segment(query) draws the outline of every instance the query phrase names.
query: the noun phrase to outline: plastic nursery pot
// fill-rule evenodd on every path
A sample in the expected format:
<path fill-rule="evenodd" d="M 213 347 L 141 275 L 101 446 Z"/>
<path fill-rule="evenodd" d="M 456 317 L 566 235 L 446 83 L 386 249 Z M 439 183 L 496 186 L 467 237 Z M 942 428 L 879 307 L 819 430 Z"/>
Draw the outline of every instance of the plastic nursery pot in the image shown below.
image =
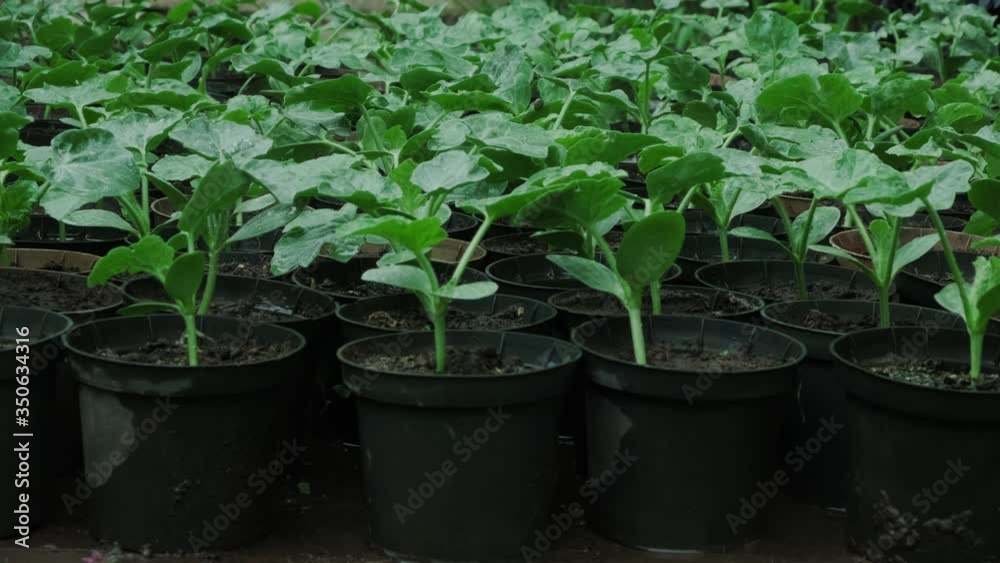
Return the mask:
<path fill-rule="evenodd" d="M 1000 393 L 997 388 L 981 391 L 934 388 L 873 373 L 871 366 L 888 358 L 926 362 L 961 374 L 968 369 L 968 338 L 964 330 L 950 330 L 933 327 L 911 327 L 860 331 L 840 337 L 831 344 L 831 353 L 840 365 L 840 383 L 846 391 L 849 410 L 848 427 L 852 450 L 852 465 L 847 514 L 848 545 L 871 561 L 905 560 L 909 563 L 938 563 L 944 561 L 1000 561 L 1000 511 L 996 510 L 1000 491 L 1000 462 L 996 448 L 1000 435 Z M 1000 337 L 987 335 L 984 345 L 983 372 L 996 374 L 1000 368 L 995 351 L 1000 349 Z"/>
<path fill-rule="evenodd" d="M 858 230 L 854 229 L 833 235 L 830 240 L 831 245 L 847 252 L 867 265 L 871 265 L 870 258 L 865 247 Z M 1000 247 L 992 247 L 974 251 L 970 251 L 970 247 L 983 238 L 965 233 L 948 231 L 947 235 L 952 248 L 956 251 L 971 252 L 983 255 L 1000 255 Z M 903 245 L 917 238 L 927 235 L 936 235 L 938 231 L 931 229 L 906 227 L 900 230 L 900 245 Z M 846 267 L 854 267 L 851 263 L 846 260 L 837 258 L 840 265 Z M 940 243 L 933 247 L 931 251 L 943 251 L 942 247 Z"/>
<path fill-rule="evenodd" d="M 378 257 L 357 256 L 345 263 L 324 258 L 316 261 L 309 268 L 295 271 L 291 279 L 298 285 L 317 290 L 331 296 L 339 303 L 353 302 L 365 298 L 386 295 L 393 295 L 405 293 L 402 289 L 381 284 L 366 282 L 361 279 L 365 271 L 377 268 Z M 463 274 L 463 283 L 468 283 L 487 280 L 486 274 L 468 267 Z M 454 265 L 436 262 L 432 265 L 439 273 L 442 280 L 446 279 L 454 269 Z"/>
<path fill-rule="evenodd" d="M 713 264 L 700 268 L 694 275 L 702 285 L 758 296 L 768 303 L 797 300 L 798 296 L 794 280 L 794 264 L 789 261 L 755 260 Z M 870 280 L 858 271 L 831 265 L 806 262 L 805 267 L 805 277 L 810 298 L 860 300 L 878 300 L 878 290 Z M 894 294 L 894 287 L 889 291 Z"/>
<path fill-rule="evenodd" d="M 58 338 L 72 327 L 72 321 L 66 316 L 31 308 L 8 306 L 0 306 L 0 415 L 9 422 L 11 430 L 0 435 L 0 446 L 7 455 L 0 465 L 0 476 L 4 480 L 0 490 L 0 502 L 6 509 L 0 519 L 0 538 L 16 535 L 15 526 L 25 526 L 33 530 L 43 520 L 45 504 L 37 492 L 47 490 L 53 467 L 53 456 L 57 451 L 57 434 L 63 430 L 55 424 L 56 402 L 56 382 L 63 352 Z M 28 495 L 30 511 L 20 510 L 28 521 L 19 521 L 21 515 L 14 513 L 22 504 L 20 495 Z M 18 468 L 21 462 L 18 453 L 27 444 L 29 469 Z M 26 396 L 30 401 L 30 408 L 25 415 L 16 402 Z M 19 473 L 29 473 L 31 478 L 23 480 L 14 477 Z M 26 420 L 26 426 L 14 425 L 17 420 Z"/>
<path fill-rule="evenodd" d="M 463 213 L 457 212 L 453 212 L 444 227 L 450 238 L 465 241 L 471 240 L 479 226 L 480 220 L 473 216 Z"/>
<path fill-rule="evenodd" d="M 150 204 L 151 218 L 153 226 L 159 226 L 169 221 L 176 209 L 172 202 L 168 198 L 164 197 L 155 200 Z"/>
<path fill-rule="evenodd" d="M 757 228 L 769 233 L 779 239 L 787 238 L 780 220 L 774 217 L 751 214 L 743 214 L 734 218 L 729 229 L 742 226 Z M 688 209 L 683 212 L 686 223 L 686 234 L 691 235 L 717 235 L 718 227 L 712 218 L 701 209 Z"/>
<path fill-rule="evenodd" d="M 962 218 L 968 220 L 975 213 L 976 209 L 969 199 L 967 193 L 959 193 L 961 194 L 956 194 L 954 203 L 950 208 L 939 211 L 940 214 Z"/>
<path fill-rule="evenodd" d="M 796 461 L 790 472 L 789 493 L 805 501 L 828 508 L 843 509 L 847 498 L 847 479 L 849 468 L 849 440 L 843 426 L 847 420 L 847 405 L 843 391 L 835 377 L 836 365 L 830 350 L 831 341 L 848 332 L 876 327 L 879 319 L 878 302 L 831 300 L 823 301 L 809 300 L 771 304 L 761 312 L 767 326 L 794 338 L 806 345 L 807 357 L 798 367 L 796 388 L 783 404 L 786 421 L 783 428 L 785 441 L 782 451 L 791 452 L 797 447 L 809 448 L 810 461 Z M 934 327 L 951 329 L 964 327 L 962 319 L 945 311 L 899 304 L 890 304 L 890 315 L 894 326 Z"/>
<path fill-rule="evenodd" d="M 469 246 L 468 241 L 448 238 L 433 247 L 430 252 L 431 262 L 447 264 L 457 264 Z M 357 256 L 378 258 L 390 251 L 390 246 L 386 244 L 364 243 L 360 249 Z M 469 264 L 479 266 L 487 251 L 479 245 L 474 251 Z"/>
<path fill-rule="evenodd" d="M 418 375 L 369 366 L 372 359 L 433 353 L 433 333 L 377 336 L 350 343 L 339 350 L 344 382 L 359 398 L 358 413 L 362 448 L 366 455 L 364 483 L 372 543 L 394 556 L 450 561 L 478 561 L 520 556 L 522 546 L 528 544 L 537 530 L 551 524 L 550 513 L 557 481 L 557 436 L 563 398 L 569 390 L 581 353 L 575 346 L 549 337 L 515 332 L 451 331 L 446 338 L 449 347 L 466 351 L 478 349 L 507 360 L 518 359 L 528 370 L 518 374 L 480 374 Z"/>
<path fill-rule="evenodd" d="M 516 232 L 489 238 L 483 241 L 481 245 L 487 252 L 483 264 L 488 265 L 505 258 L 538 254 L 545 254 L 550 252 L 548 245 L 540 239 L 532 237 L 530 232 Z"/>
<path fill-rule="evenodd" d="M 104 256 L 112 249 L 125 244 L 126 235 L 121 231 L 109 228 L 65 226 L 65 237 L 61 237 L 58 222 L 46 216 L 33 215 L 30 220 L 29 227 L 14 236 L 14 246 L 22 249 L 40 248 L 78 252 L 100 256 Z"/>
<path fill-rule="evenodd" d="M 10 267 L 27 269 L 74 273 L 84 275 L 89 274 L 93 266 L 100 258 L 99 256 L 78 252 L 60 250 L 40 249 L 42 248 L 30 249 L 11 248 L 6 250 L 10 263 Z"/>
<path fill-rule="evenodd" d="M 714 551 L 742 545 L 753 536 L 771 499 L 785 482 L 777 463 L 781 417 L 778 407 L 794 378 L 795 365 L 806 355 L 803 345 L 783 334 L 744 323 L 687 316 L 657 316 L 645 322 L 649 350 L 668 345 L 673 353 L 682 350 L 700 354 L 705 361 L 675 368 L 638 365 L 631 361 L 631 337 L 627 318 L 585 323 L 573 330 L 572 341 L 584 349 L 589 386 L 587 390 L 588 440 L 590 487 L 600 487 L 580 494 L 596 498 L 586 517 L 598 534 L 641 549 Z M 737 353 L 745 354 L 741 363 L 725 359 Z M 743 505 L 751 503 L 755 513 L 748 516 Z"/>
<path fill-rule="evenodd" d="M 530 233 L 540 230 L 525 224 L 512 224 L 510 217 L 505 217 L 491 224 L 487 232 L 487 238 L 491 238 L 509 234 L 524 233 Z"/>
<path fill-rule="evenodd" d="M 124 304 L 124 296 L 118 288 L 109 285 L 88 289 L 86 277 L 69 273 L 13 268 L 0 268 L 0 305 L 8 305 L 34 307 L 67 315 L 77 323 L 113 316 L 115 311 Z"/>
<path fill-rule="evenodd" d="M 928 307 L 939 307 L 934 296 L 954 280 L 947 262 L 944 253 L 939 251 L 931 251 L 915 261 L 905 266 L 896 280 L 901 298 L 906 303 Z M 963 275 L 967 281 L 972 279 L 975 273 L 974 262 L 979 255 L 965 252 L 954 252 L 956 261 Z"/>
<path fill-rule="evenodd" d="M 150 342 L 177 342 L 183 335 L 183 321 L 180 316 L 159 315 L 102 320 L 84 325 L 63 338 L 69 361 L 80 384 L 80 403 L 86 467 L 113 466 L 110 476 L 96 476 L 100 486 L 94 486 L 88 509 L 89 526 L 93 537 L 114 542 L 134 551 L 147 546 L 155 553 L 230 548 L 244 545 L 268 531 L 275 519 L 281 488 L 270 483 L 298 458 L 302 448 L 287 431 L 285 399 L 293 374 L 302 371 L 304 337 L 289 329 L 272 325 L 254 325 L 235 319 L 202 316 L 197 322 L 202 347 L 212 340 L 235 350 L 232 363 L 194 367 L 162 364 L 162 352 L 153 352 L 157 365 L 132 360 L 127 354 L 147 349 Z M 269 473 L 267 481 L 258 473 L 263 469 Z"/>
<path fill-rule="evenodd" d="M 696 270 L 708 264 L 720 263 L 722 255 L 719 239 L 717 235 L 694 235 L 685 237 L 683 246 L 677 260 L 683 271 L 679 283 L 697 284 L 694 274 Z M 782 260 L 787 259 L 787 254 L 782 247 L 770 241 L 731 236 L 728 239 L 731 261 L 752 260 Z M 828 263 L 832 261 L 832 256 L 811 252 L 807 255 L 810 261 L 821 263 Z"/>
<path fill-rule="evenodd" d="M 547 259 L 547 254 L 519 256 L 498 260 L 486 268 L 486 275 L 498 285 L 500 293 L 518 295 L 545 302 L 552 295 L 567 290 L 585 288 L 584 284 L 571 276 L 558 266 Z M 681 268 L 675 264 L 662 279 L 662 283 L 668 283 L 681 275 Z"/>
<path fill-rule="evenodd" d="M 20 140 L 26 144 L 38 147 L 45 146 L 49 146 L 54 137 L 63 132 L 75 128 L 58 120 L 50 119 L 35 119 L 20 130 Z"/>
<path fill-rule="evenodd" d="M 496 294 L 484 299 L 472 301 L 456 300 L 450 303 L 449 312 L 453 320 L 449 320 L 449 330 L 490 330 L 526 332 L 545 335 L 550 334 L 557 311 L 545 303 L 519 296 Z M 401 332 L 433 330 L 416 295 L 408 293 L 363 299 L 339 307 L 336 314 L 341 328 L 342 342 L 349 342 L 372 336 Z"/>
<path fill-rule="evenodd" d="M 672 285 L 661 286 L 661 301 L 664 315 L 692 315 L 746 322 L 755 319 L 766 304 L 760 298 L 717 289 L 694 286 Z M 558 320 L 561 333 L 568 336 L 572 329 L 590 320 L 627 317 L 627 312 L 615 296 L 587 288 L 560 292 L 549 297 L 548 303 L 558 311 Z"/>

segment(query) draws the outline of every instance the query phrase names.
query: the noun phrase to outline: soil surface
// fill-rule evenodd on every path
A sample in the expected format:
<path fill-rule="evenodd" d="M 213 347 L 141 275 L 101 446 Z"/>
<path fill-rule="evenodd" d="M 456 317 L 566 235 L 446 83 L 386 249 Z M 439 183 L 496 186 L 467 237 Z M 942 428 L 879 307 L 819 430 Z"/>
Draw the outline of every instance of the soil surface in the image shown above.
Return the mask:
<path fill-rule="evenodd" d="M 407 291 L 393 286 L 363 281 L 358 278 L 322 278 L 303 272 L 300 280 L 309 288 L 336 295 L 360 299 L 366 298 L 401 294 Z M 450 278 L 451 272 L 438 272 L 438 279 L 440 283 L 446 283 Z M 466 279 L 462 281 L 480 281 Z M 463 273 L 463 278 L 470 277 Z"/>
<path fill-rule="evenodd" d="M 512 356 L 500 356 L 493 348 L 459 348 L 447 347 L 446 352 L 446 375 L 473 376 L 515 375 L 538 369 L 523 362 L 519 358 Z M 368 356 L 361 358 L 352 358 L 365 368 L 374 371 L 399 372 L 417 375 L 438 375 L 435 370 L 435 358 L 433 350 L 414 354 Z"/>
<path fill-rule="evenodd" d="M 807 290 L 810 298 L 820 300 L 878 300 L 878 292 L 874 288 L 870 289 L 850 287 L 846 285 L 824 281 L 807 283 Z M 781 302 L 798 300 L 799 296 L 797 288 L 794 282 L 774 283 L 762 286 L 747 286 L 730 289 L 759 297 L 767 301 Z"/>
<path fill-rule="evenodd" d="M 896 355 L 892 355 L 863 365 L 868 369 L 875 373 L 892 379 L 932 388 L 947 390 L 971 390 L 971 381 L 967 371 L 958 369 L 938 361 L 927 359 L 915 360 Z M 1000 393 L 1000 373 L 984 371 L 977 387 L 977 391 Z"/>
<path fill-rule="evenodd" d="M 327 312 L 322 307 L 313 304 L 300 306 L 293 310 L 287 306 L 258 295 L 254 301 L 245 300 L 235 301 L 227 301 L 216 298 L 209 310 L 209 314 L 237 318 L 256 323 L 277 322 L 321 317 Z"/>
<path fill-rule="evenodd" d="M 713 351 L 704 351 L 692 345 L 684 346 L 662 343 L 647 343 L 647 364 L 654 367 L 683 371 L 704 373 L 708 370 L 727 372 L 737 372 L 772 368 L 784 364 L 782 359 L 752 354 L 740 349 L 724 353 Z M 617 357 L 624 360 L 634 361 L 632 348 L 617 352 Z"/>
<path fill-rule="evenodd" d="M 866 315 L 859 317 L 845 318 L 818 310 L 813 308 L 803 319 L 799 324 L 807 328 L 836 333 L 846 333 L 869 329 L 878 328 L 879 324 L 877 315 Z M 917 327 L 922 326 L 922 322 L 909 322 L 895 315 L 891 317 L 891 327 Z"/>
<path fill-rule="evenodd" d="M 250 277 L 260 279 L 270 279 L 272 275 L 270 270 L 271 266 L 271 255 L 258 255 L 258 257 L 246 260 L 242 259 L 222 260 L 219 265 L 219 274 L 224 275 L 230 275 Z"/>
<path fill-rule="evenodd" d="M 483 247 L 489 252 L 511 256 L 517 256 L 548 253 L 549 249 L 548 245 L 540 239 L 532 238 L 529 234 L 522 237 L 513 237 L 502 240 L 488 240 L 483 243 Z"/>
<path fill-rule="evenodd" d="M 198 344 L 199 366 L 248 365 L 278 358 L 292 351 L 294 347 L 290 342 L 270 342 L 264 343 L 252 340 L 245 342 L 223 342 L 211 340 L 201 337 Z M 123 351 L 104 348 L 96 351 L 99 356 L 110 359 L 157 366 L 188 366 L 188 353 L 186 343 L 182 340 L 175 341 L 157 340 L 146 343 L 142 348 Z"/>
<path fill-rule="evenodd" d="M 530 324 L 531 318 L 526 307 L 519 305 L 513 305 L 491 313 L 474 313 L 460 310 L 453 306 L 449 309 L 446 320 L 447 328 L 451 330 L 509 330 L 519 328 Z M 428 331 L 434 329 L 424 311 L 418 308 L 387 311 L 374 311 L 363 320 L 368 324 L 374 327 L 404 331 Z"/>
<path fill-rule="evenodd" d="M 661 293 L 661 300 L 663 307 L 663 314 L 678 314 L 720 317 L 730 316 L 748 312 L 754 308 L 753 302 L 745 297 L 725 292 L 720 293 L 718 297 L 693 291 L 675 290 L 668 290 Z M 554 300 L 554 305 L 576 314 L 591 316 L 623 317 L 627 315 L 627 311 L 618 299 L 611 295 L 593 290 L 580 290 L 564 295 L 558 300 Z M 643 304 L 643 311 L 646 315 L 652 311 L 650 296 L 645 296 Z"/>
<path fill-rule="evenodd" d="M 68 265 L 54 262 L 50 262 L 45 264 L 39 269 L 47 271 L 59 272 L 72 273 L 77 273 L 81 272 L 81 269 L 73 265 Z"/>
<path fill-rule="evenodd" d="M 100 288 L 87 289 L 82 281 L 75 283 L 62 280 L 55 276 L 32 275 L 33 270 L 16 270 L 0 276 L 0 303 L 7 305 L 36 307 L 56 312 L 74 312 L 91 310 L 109 306 L 115 302 L 115 294 L 109 290 Z"/>
<path fill-rule="evenodd" d="M 916 276 L 940 285 L 946 285 L 951 283 L 954 279 L 953 275 L 949 272 L 945 271 L 922 271 L 912 270 L 909 272 Z"/>

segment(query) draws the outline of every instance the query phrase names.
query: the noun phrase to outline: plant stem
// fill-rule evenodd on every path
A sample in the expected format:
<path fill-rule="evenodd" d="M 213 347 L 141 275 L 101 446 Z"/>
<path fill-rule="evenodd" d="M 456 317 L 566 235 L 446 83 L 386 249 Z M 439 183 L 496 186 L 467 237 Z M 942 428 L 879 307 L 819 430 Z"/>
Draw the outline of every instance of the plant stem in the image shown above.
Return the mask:
<path fill-rule="evenodd" d="M 694 186 L 687 192 L 678 207 L 677 211 L 682 214 L 689 206 L 699 186 Z"/>
<path fill-rule="evenodd" d="M 493 222 L 493 218 L 486 216 L 479 228 L 469 243 L 455 268 L 449 284 L 453 286 L 458 285 L 464 272 L 488 230 Z"/>
<path fill-rule="evenodd" d="M 208 312 L 214 298 L 214 293 L 218 274 L 219 258 L 219 251 L 213 249 L 209 254 L 209 268 L 205 288 L 198 311 L 198 315 L 206 315 Z"/>
<path fill-rule="evenodd" d="M 654 280 L 649 287 L 651 297 L 652 311 L 654 315 L 662 314 L 661 287 L 660 280 Z"/>
<path fill-rule="evenodd" d="M 82 106 L 74 106 L 76 111 L 77 116 L 82 128 L 87 128 L 88 126 L 83 110 Z"/>
<path fill-rule="evenodd" d="M 719 228 L 718 233 L 721 255 L 721 259 L 722 263 L 726 263 L 730 262 L 730 251 L 728 241 L 728 231 L 723 228 Z"/>
<path fill-rule="evenodd" d="M 651 122 L 650 107 L 651 94 L 650 73 L 652 61 L 646 61 L 644 76 L 644 86 L 642 99 L 639 102 L 643 104 L 640 110 L 640 114 L 642 117 L 641 131 L 644 135 L 647 133 Z"/>
<path fill-rule="evenodd" d="M 7 247 L 3 246 L 0 246 L 0 267 L 9 267 L 11 264 L 11 258 L 9 253 Z"/>
<path fill-rule="evenodd" d="M 637 307 L 635 303 L 626 303 L 630 325 L 630 331 L 636 363 L 640 365 L 647 365 L 646 352 L 641 315 L 641 302 Z"/>
<path fill-rule="evenodd" d="M 194 315 L 190 314 L 182 314 L 185 323 L 186 343 L 187 345 L 189 366 L 197 368 L 198 364 L 197 331 L 195 321 L 196 319 Z"/>
<path fill-rule="evenodd" d="M 566 116 L 576 94 L 574 90 L 570 89 L 567 97 L 556 120 L 550 130 L 555 130 L 560 128 Z"/>
<path fill-rule="evenodd" d="M 58 232 L 59 232 L 58 236 L 60 242 L 65 242 L 67 239 L 66 224 L 59 220 L 58 225 Z"/>
<path fill-rule="evenodd" d="M 446 329 L 447 331 L 446 317 L 447 307 L 440 307 L 436 306 L 431 318 L 434 329 L 435 363 L 435 369 L 437 374 L 444 374 L 446 367 Z"/>
<path fill-rule="evenodd" d="M 975 333 L 969 332 L 970 344 L 970 377 L 971 387 L 974 391 L 977 387 L 981 372 L 981 362 L 983 342 L 985 336 L 985 332 L 977 332 Z"/>
<path fill-rule="evenodd" d="M 805 280 L 805 261 L 799 257 L 792 247 L 792 222 L 778 196 L 773 196 L 771 200 L 772 205 L 781 220 L 784 229 L 789 240 L 789 254 L 792 259 L 794 267 L 793 269 L 796 285 L 800 299 L 808 299 L 808 289 Z"/>

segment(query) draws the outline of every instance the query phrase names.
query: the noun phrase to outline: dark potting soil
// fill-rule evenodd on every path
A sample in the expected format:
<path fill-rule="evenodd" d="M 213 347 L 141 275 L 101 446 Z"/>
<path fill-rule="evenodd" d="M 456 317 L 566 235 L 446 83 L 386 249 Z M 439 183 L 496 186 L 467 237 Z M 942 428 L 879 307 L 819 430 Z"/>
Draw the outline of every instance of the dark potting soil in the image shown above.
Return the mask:
<path fill-rule="evenodd" d="M 516 357 L 498 355 L 495 349 L 481 348 L 457 348 L 447 347 L 446 352 L 446 375 L 469 375 L 473 376 L 514 375 L 527 372 L 535 368 L 526 364 Z M 433 350 L 414 354 L 369 356 L 355 359 L 366 369 L 377 371 L 398 372 L 417 375 L 438 375 L 435 370 L 435 358 Z"/>
<path fill-rule="evenodd" d="M 874 289 L 853 288 L 843 284 L 820 281 L 806 284 L 809 298 L 820 300 L 878 300 L 878 292 Z M 769 301 L 781 302 L 799 300 L 799 293 L 794 282 L 774 283 L 761 286 L 751 286 L 735 288 L 734 290 L 756 296 Z"/>
<path fill-rule="evenodd" d="M 807 328 L 843 334 L 867 329 L 878 328 L 878 317 L 874 315 L 865 315 L 861 317 L 844 318 L 815 309 L 813 309 L 806 315 L 801 324 Z M 895 316 L 890 319 L 891 326 L 898 327 L 921 327 L 921 322 L 908 322 Z"/>
<path fill-rule="evenodd" d="M 661 293 L 661 300 L 664 314 L 679 314 L 722 317 L 743 313 L 753 309 L 752 301 L 738 295 L 723 293 L 716 299 L 710 295 L 680 290 L 669 290 Z M 557 300 L 554 304 L 573 313 L 582 315 L 622 317 L 627 315 L 627 311 L 618 299 L 608 294 L 591 290 L 575 291 Z M 643 312 L 649 314 L 652 309 L 650 296 L 645 296 L 643 303 Z"/>
<path fill-rule="evenodd" d="M 693 345 L 680 346 L 663 343 L 648 343 L 646 351 L 648 365 L 659 368 L 690 372 L 705 372 L 711 370 L 724 373 L 773 368 L 783 363 L 782 359 L 756 355 L 740 349 L 722 353 L 714 351 L 704 351 Z M 634 361 L 633 349 L 618 351 L 617 357 L 624 360 Z"/>
<path fill-rule="evenodd" d="M 43 265 L 40 269 L 47 271 L 70 273 L 77 273 L 81 272 L 81 269 L 72 265 L 68 265 L 54 262 L 50 262 Z"/>
<path fill-rule="evenodd" d="M 263 296 L 258 295 L 254 301 L 245 300 L 235 301 L 223 301 L 215 298 L 208 314 L 237 318 L 256 323 L 285 321 L 320 317 L 327 312 L 322 307 L 312 304 L 292 309 L 290 304 L 284 304 L 270 300 Z"/>
<path fill-rule="evenodd" d="M 219 265 L 218 270 L 220 275 L 231 275 L 249 277 L 260 279 L 269 279 L 271 276 L 271 257 L 267 255 L 262 255 L 258 258 L 249 260 L 240 260 L 222 261 Z"/>
<path fill-rule="evenodd" d="M 875 373 L 892 379 L 932 388 L 947 390 L 971 390 L 971 381 L 967 371 L 954 368 L 942 362 L 929 359 L 915 360 L 896 355 L 891 355 L 868 363 L 863 366 Z M 977 391 L 1000 393 L 1000 374 L 983 372 L 977 386 Z"/>
<path fill-rule="evenodd" d="M 490 313 L 472 313 L 459 310 L 453 307 L 449 309 L 446 319 L 447 329 L 452 330 L 508 330 L 522 327 L 530 323 L 531 318 L 524 306 L 513 305 L 501 310 Z M 376 311 L 369 314 L 364 321 L 370 325 L 381 328 L 410 331 L 428 331 L 433 329 L 424 311 L 417 308 L 388 311 Z"/>
<path fill-rule="evenodd" d="M 87 289 L 82 285 L 59 283 L 59 278 L 37 275 L 13 276 L 7 276 L 0 284 L 0 303 L 7 305 L 35 307 L 57 312 L 73 312 L 90 310 L 106 307 L 114 301 L 113 294 L 101 288 Z"/>
<path fill-rule="evenodd" d="M 366 298 L 401 294 L 406 291 L 393 286 L 363 281 L 359 279 L 347 279 L 321 278 L 304 274 L 304 280 L 309 288 L 333 294 L 361 299 Z M 438 274 L 439 282 L 446 283 L 450 278 L 450 273 L 442 272 Z"/>
<path fill-rule="evenodd" d="M 912 273 L 916 276 L 927 280 L 937 284 L 944 285 L 950 284 L 954 279 L 953 275 L 949 272 L 943 271 L 913 271 Z"/>
<path fill-rule="evenodd" d="M 513 238 L 497 241 L 487 241 L 483 244 L 487 251 L 510 256 L 519 256 L 545 253 L 549 251 L 548 245 L 542 240 L 525 235 L 523 238 Z"/>
<path fill-rule="evenodd" d="M 253 340 L 244 342 L 236 340 L 225 342 L 200 337 L 198 344 L 199 366 L 246 365 L 265 361 L 281 357 L 292 351 L 295 347 L 289 342 L 270 342 L 264 343 Z M 102 349 L 97 350 L 97 355 L 104 358 L 156 366 L 188 366 L 188 355 L 186 343 L 182 338 L 176 341 L 156 340 L 145 343 L 142 348 L 126 350 Z"/>

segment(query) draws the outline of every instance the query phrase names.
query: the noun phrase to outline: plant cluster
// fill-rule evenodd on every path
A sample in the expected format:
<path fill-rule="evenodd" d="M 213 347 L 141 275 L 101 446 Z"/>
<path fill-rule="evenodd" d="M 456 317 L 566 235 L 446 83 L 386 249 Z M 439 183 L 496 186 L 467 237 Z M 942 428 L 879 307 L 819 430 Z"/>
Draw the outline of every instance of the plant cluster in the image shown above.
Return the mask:
<path fill-rule="evenodd" d="M 0 116 L 0 248 L 11 246 L 36 205 L 60 224 L 120 229 L 136 242 L 105 256 L 90 278 L 95 285 L 123 272 L 148 274 L 161 281 L 174 302 L 142 305 L 131 312 L 169 307 L 190 321 L 209 310 L 221 251 L 236 242 L 278 233 L 272 266 L 275 275 L 307 267 L 319 257 L 347 261 L 367 240 L 390 248 L 364 279 L 402 287 L 417 294 L 438 334 L 438 371 L 446 371 L 444 316 L 451 299 L 481 299 L 497 290 L 492 282 L 461 283 L 473 250 L 500 219 L 540 228 L 536 236 L 573 253 L 550 258 L 589 286 L 616 295 L 631 313 L 635 361 L 645 363 L 639 309 L 647 292 L 660 312 L 659 283 L 683 245 L 686 209 L 700 207 L 718 225 L 723 259 L 728 259 L 728 234 L 769 240 L 786 248 L 802 298 L 810 293 L 803 266 L 810 250 L 856 259 L 822 243 L 838 225 L 858 228 L 872 260 L 857 266 L 881 288 L 882 323 L 888 324 L 889 287 L 899 270 L 931 249 L 944 235 L 938 215 L 966 192 L 979 210 L 969 229 L 989 236 L 1000 222 L 996 196 L 1000 191 L 1000 48 L 995 16 L 958 0 L 918 2 L 914 13 L 889 12 L 869 2 L 776 3 L 749 10 L 746 0 L 657 0 L 650 10 L 587 6 L 560 13 L 539 0 L 522 0 L 446 22 L 441 8 L 391 1 L 385 13 L 362 13 L 336 1 L 276 2 L 247 16 L 236 1 L 185 1 L 166 12 L 151 11 L 145 3 L 10 1 L 0 7 Z M 982 260 L 971 284 L 961 277 L 938 297 L 944 306 L 964 315 L 973 341 L 972 377 L 977 377 L 986 320 L 1000 305 L 998 260 Z M 447 219 L 458 209 L 478 216 L 478 231 L 449 278 L 442 280 L 431 265 L 428 252 L 446 237 Z M 735 217 L 769 205 L 782 221 L 784 236 L 731 225 Z M 899 245 L 901 222 L 919 211 L 933 216 L 938 234 Z M 18 132 L 35 127 L 63 129 L 46 146 L 17 141 Z M 178 213 L 154 229 L 149 210 L 155 194 L 167 198 Z M 781 202 L 792 192 L 812 198 L 808 211 L 792 219 Z M 625 231 L 616 250 L 607 240 L 612 231 Z M 191 361 L 196 362 L 196 333 L 190 329 Z M 877 218 L 865 224 L 861 210 Z"/>

